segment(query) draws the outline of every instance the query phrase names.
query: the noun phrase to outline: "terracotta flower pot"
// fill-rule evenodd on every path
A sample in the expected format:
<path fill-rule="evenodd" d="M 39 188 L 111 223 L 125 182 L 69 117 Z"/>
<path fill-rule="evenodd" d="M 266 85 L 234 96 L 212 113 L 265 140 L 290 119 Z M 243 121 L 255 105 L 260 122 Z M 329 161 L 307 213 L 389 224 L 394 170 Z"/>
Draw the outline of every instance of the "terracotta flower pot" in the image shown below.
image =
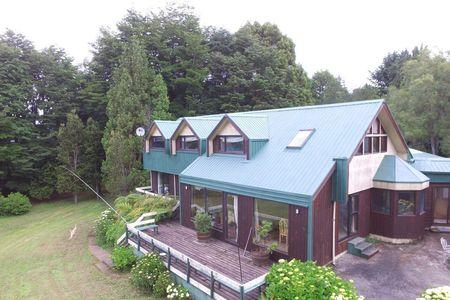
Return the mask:
<path fill-rule="evenodd" d="M 268 265 L 269 261 L 269 257 L 270 255 L 267 251 L 263 251 L 257 250 L 256 251 L 252 251 L 252 261 L 254 265 L 259 266 L 263 266 Z"/>
<path fill-rule="evenodd" d="M 210 231 L 205 233 L 203 232 L 201 232 L 197 231 L 197 238 L 199 242 L 206 242 L 210 239 L 211 235 L 211 232 Z"/>

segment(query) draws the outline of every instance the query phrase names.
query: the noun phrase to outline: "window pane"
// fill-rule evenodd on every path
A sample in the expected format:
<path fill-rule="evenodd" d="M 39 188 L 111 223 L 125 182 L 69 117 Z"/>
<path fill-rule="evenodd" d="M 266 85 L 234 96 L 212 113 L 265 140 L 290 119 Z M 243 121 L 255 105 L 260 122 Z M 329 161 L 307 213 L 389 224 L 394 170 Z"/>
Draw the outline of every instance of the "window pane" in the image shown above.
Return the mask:
<path fill-rule="evenodd" d="M 356 155 L 362 155 L 363 153 L 363 142 L 361 142 L 361 143 L 358 147 L 358 149 L 356 153 Z"/>
<path fill-rule="evenodd" d="M 241 137 L 226 137 L 226 151 L 229 152 L 243 152 L 243 138 Z"/>
<path fill-rule="evenodd" d="M 193 187 L 193 195 L 191 205 L 191 217 L 193 218 L 198 213 L 205 212 L 205 206 L 204 189 L 202 188 L 197 187 Z"/>
<path fill-rule="evenodd" d="M 372 148 L 371 141 L 372 141 L 370 137 L 365 137 L 364 142 L 364 154 L 370 154 L 372 152 Z"/>
<path fill-rule="evenodd" d="M 348 229 L 349 219 L 348 221 L 349 216 L 348 211 L 348 198 L 345 203 L 339 203 L 339 229 L 338 236 L 339 240 L 346 238 L 348 235 L 349 230 Z"/>
<path fill-rule="evenodd" d="M 212 225 L 217 228 L 223 228 L 223 208 L 222 210 L 223 205 L 222 202 L 223 196 L 222 192 L 211 190 L 207 190 L 207 206 L 208 214 L 210 214 L 212 218 Z"/>
<path fill-rule="evenodd" d="M 226 138 L 224 137 L 219 137 L 219 151 L 224 152 L 226 151 Z"/>
<path fill-rule="evenodd" d="M 237 242 L 237 236 L 238 230 L 237 232 L 238 224 L 238 196 L 230 195 L 228 193 L 226 201 L 227 209 L 227 239 L 232 241 Z"/>
<path fill-rule="evenodd" d="M 398 215 L 401 216 L 406 216 L 415 215 L 415 205 L 414 192 L 399 192 L 398 195 Z"/>
<path fill-rule="evenodd" d="M 381 152 L 383 153 L 387 152 L 387 136 L 383 136 L 382 138 L 381 136 Z"/>
<path fill-rule="evenodd" d="M 349 221 L 350 227 L 350 234 L 352 234 L 358 232 L 358 221 L 359 201 L 359 196 L 357 195 L 352 195 L 354 196 L 350 196 L 350 201 L 349 205 L 350 205 L 351 216 Z"/>
<path fill-rule="evenodd" d="M 199 145 L 198 140 L 196 137 L 192 136 L 185 136 L 184 138 L 183 136 L 183 141 L 182 148 L 186 150 L 197 150 Z"/>
<path fill-rule="evenodd" d="M 419 214 L 421 214 L 425 212 L 425 195 L 424 191 L 420 191 L 419 194 Z"/>
<path fill-rule="evenodd" d="M 386 214 L 390 214 L 390 198 L 391 192 L 387 190 L 376 190 L 374 194 L 374 198 L 372 200 L 372 211 L 374 212 Z"/>
<path fill-rule="evenodd" d="M 373 153 L 379 153 L 380 145 L 379 146 L 380 141 L 379 137 L 373 137 L 372 139 Z"/>
<path fill-rule="evenodd" d="M 164 148 L 165 146 L 165 142 L 163 137 L 152 137 L 151 146 L 153 148 Z"/>
<path fill-rule="evenodd" d="M 378 134 L 379 132 L 379 123 L 378 119 L 375 119 L 372 125 L 372 133 L 374 134 Z"/>
<path fill-rule="evenodd" d="M 258 241 L 258 243 L 269 245 L 273 243 L 277 243 L 278 245 L 277 249 L 286 252 L 288 251 L 288 205 L 271 201 L 268 201 L 259 199 L 255 199 L 255 228 L 262 225 L 262 221 L 270 221 L 272 224 L 272 229 L 265 241 Z"/>

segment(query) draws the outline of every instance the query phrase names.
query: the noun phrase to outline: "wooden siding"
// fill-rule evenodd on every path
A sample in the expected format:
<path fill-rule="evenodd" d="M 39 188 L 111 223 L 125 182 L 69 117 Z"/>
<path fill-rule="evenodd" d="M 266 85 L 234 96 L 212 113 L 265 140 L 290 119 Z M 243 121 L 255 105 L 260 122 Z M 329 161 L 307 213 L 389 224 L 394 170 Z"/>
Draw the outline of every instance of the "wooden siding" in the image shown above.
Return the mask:
<path fill-rule="evenodd" d="M 180 220 L 182 225 L 188 227 L 193 228 L 193 224 L 190 217 L 190 211 L 191 193 L 191 188 L 189 185 L 181 184 L 181 188 L 180 207 L 180 211 L 181 215 Z"/>
<path fill-rule="evenodd" d="M 157 193 L 159 192 L 158 189 L 158 172 L 154 171 L 151 171 L 151 177 L 152 187 L 152 191 L 153 193 Z"/>
<path fill-rule="evenodd" d="M 289 258 L 296 258 L 306 262 L 307 256 L 307 238 L 308 216 L 308 208 L 303 207 L 299 206 L 289 205 L 289 219 L 288 244 Z"/>
<path fill-rule="evenodd" d="M 253 222 L 254 198 L 246 196 L 239 195 L 238 198 L 238 244 L 241 248 L 245 248 L 248 240 L 248 249 L 246 250 L 251 250 L 253 246 L 252 241 L 252 235 L 249 240 L 249 234 L 253 227 Z"/>
<path fill-rule="evenodd" d="M 332 260 L 333 222 L 333 203 L 331 199 L 332 197 L 332 178 L 330 177 L 314 199 L 313 206 L 313 260 L 317 261 L 319 265 L 324 265 Z"/>

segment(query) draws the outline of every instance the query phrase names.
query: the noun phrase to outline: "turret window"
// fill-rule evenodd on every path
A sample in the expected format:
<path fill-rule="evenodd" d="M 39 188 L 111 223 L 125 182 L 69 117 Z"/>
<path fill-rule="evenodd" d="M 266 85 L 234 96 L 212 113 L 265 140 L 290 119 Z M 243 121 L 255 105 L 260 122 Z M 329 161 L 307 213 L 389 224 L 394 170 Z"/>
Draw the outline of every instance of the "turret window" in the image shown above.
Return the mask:
<path fill-rule="evenodd" d="M 357 155 L 373 154 L 380 153 L 387 153 L 387 135 L 381 123 L 377 118 L 374 121 L 368 130 L 365 137 L 358 147 L 356 154 Z"/>

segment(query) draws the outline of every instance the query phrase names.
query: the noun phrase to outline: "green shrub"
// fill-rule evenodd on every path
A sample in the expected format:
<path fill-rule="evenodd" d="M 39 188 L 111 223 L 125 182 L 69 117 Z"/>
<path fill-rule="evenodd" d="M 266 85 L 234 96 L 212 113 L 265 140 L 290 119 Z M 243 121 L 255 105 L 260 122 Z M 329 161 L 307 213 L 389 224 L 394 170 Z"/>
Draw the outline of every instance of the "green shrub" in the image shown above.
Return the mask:
<path fill-rule="evenodd" d="M 164 271 L 166 272 L 161 273 L 157 279 L 154 286 L 153 291 L 154 295 L 162 298 L 167 296 L 167 288 L 173 281 L 169 271 Z"/>
<path fill-rule="evenodd" d="M 115 247 L 112 253 L 112 261 L 115 269 L 119 270 L 120 271 L 125 271 L 130 270 L 137 260 L 132 248 L 119 246 L 120 247 Z"/>
<path fill-rule="evenodd" d="M 194 223 L 196 230 L 202 233 L 206 233 L 210 231 L 212 224 L 211 226 L 212 219 L 210 215 L 206 213 L 197 213 L 194 218 Z"/>
<path fill-rule="evenodd" d="M 115 246 L 117 241 L 120 237 L 125 231 L 125 224 L 122 220 L 119 220 L 107 225 L 108 227 L 106 231 L 105 242 L 105 246 L 106 246 L 111 248 Z"/>
<path fill-rule="evenodd" d="M 115 207 L 120 214 L 128 221 L 134 221 L 144 213 L 153 211 L 157 212 L 161 214 L 156 217 L 156 221 L 158 221 L 162 218 L 170 217 L 172 207 L 176 204 L 176 200 L 170 198 L 166 198 L 158 196 L 154 196 L 137 194 L 130 194 L 126 196 L 121 196 L 115 199 Z"/>
<path fill-rule="evenodd" d="M 113 211 L 112 211 L 108 209 L 102 212 L 100 218 L 96 221 L 95 226 L 95 231 L 97 244 L 101 246 L 105 246 L 108 244 L 107 237 L 107 232 L 111 226 L 115 223 L 116 223 L 117 219 Z"/>
<path fill-rule="evenodd" d="M 268 299 L 359 299 L 356 289 L 352 281 L 346 281 L 337 276 L 331 268 L 318 266 L 313 262 L 304 262 L 294 259 L 290 261 L 280 260 L 279 263 L 272 265 L 266 278 L 267 284 L 265 294 Z"/>
<path fill-rule="evenodd" d="M 446 300 L 450 299 L 450 286 L 444 286 L 440 287 L 432 288 L 426 290 L 421 294 L 421 298 L 418 298 L 419 300 L 430 299 L 442 300 Z"/>
<path fill-rule="evenodd" d="M 157 254 L 150 252 L 137 261 L 136 265 L 131 269 L 131 281 L 133 285 L 144 291 L 149 293 L 153 291 L 154 286 L 158 278 L 166 269 L 163 262 Z"/>
<path fill-rule="evenodd" d="M 26 213 L 31 210 L 32 206 L 27 196 L 17 192 L 15 193 L 11 193 L 6 197 L 0 197 L 0 215 L 21 215 Z"/>
<path fill-rule="evenodd" d="M 179 300 L 190 299 L 190 295 L 188 289 L 181 285 L 176 285 L 175 283 L 171 283 L 167 288 L 166 292 L 167 294 L 167 299 L 172 299 Z"/>

